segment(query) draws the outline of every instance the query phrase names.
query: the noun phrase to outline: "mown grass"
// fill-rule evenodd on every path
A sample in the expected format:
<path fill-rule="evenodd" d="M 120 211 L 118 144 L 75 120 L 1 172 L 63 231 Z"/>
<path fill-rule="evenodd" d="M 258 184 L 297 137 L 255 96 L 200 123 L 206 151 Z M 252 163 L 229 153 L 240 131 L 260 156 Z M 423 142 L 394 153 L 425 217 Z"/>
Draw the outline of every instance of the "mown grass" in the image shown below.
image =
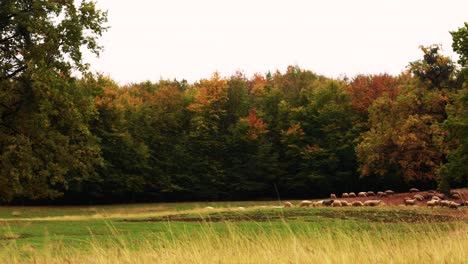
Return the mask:
<path fill-rule="evenodd" d="M 120 209 L 116 207 L 99 208 L 91 214 L 75 214 L 71 221 L 64 212 L 48 219 L 46 211 L 38 215 L 23 215 L 0 221 L 0 258 L 3 263 L 158 263 L 356 263 L 419 263 L 424 260 L 433 263 L 464 263 L 468 257 L 465 252 L 468 245 L 468 223 L 465 218 L 467 209 L 452 211 L 440 209 L 387 207 L 371 208 L 336 208 L 278 209 L 249 207 L 244 212 L 235 208 L 246 204 L 228 203 L 232 208 L 201 209 L 206 204 L 186 204 L 148 212 L 146 208 L 161 208 L 161 205 L 133 205 L 131 209 Z M 76 213 L 77 208 L 67 209 Z"/>

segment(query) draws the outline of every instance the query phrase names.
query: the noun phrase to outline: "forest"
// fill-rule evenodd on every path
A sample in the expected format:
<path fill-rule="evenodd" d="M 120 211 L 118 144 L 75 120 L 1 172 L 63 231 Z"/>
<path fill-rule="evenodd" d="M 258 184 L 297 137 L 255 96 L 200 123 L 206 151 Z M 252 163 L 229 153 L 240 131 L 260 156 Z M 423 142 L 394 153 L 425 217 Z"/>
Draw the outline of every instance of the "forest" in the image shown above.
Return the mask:
<path fill-rule="evenodd" d="M 182 80 L 166 80 L 120 85 L 110 77 L 91 72 L 82 57 L 83 47 L 97 54 L 102 49 L 97 40 L 106 30 L 107 15 L 88 1 L 76 7 L 72 1 L 7 1 L 0 2 L 0 204 L 57 203 L 95 204 L 99 203 L 219 200 L 244 200 L 319 197 L 334 193 L 367 190 L 406 190 L 410 187 L 447 191 L 451 188 L 468 186 L 468 33 L 468 22 L 450 32 L 453 40 L 452 50 L 459 55 L 456 61 L 445 55 L 440 45 L 421 46 L 420 60 L 409 62 L 405 71 L 396 76 L 385 74 L 330 78 L 296 66 L 248 76 L 239 71 L 226 78 L 217 73 L 193 83 Z M 133 65 L 128 65 L 128 71 L 139 70 Z"/>

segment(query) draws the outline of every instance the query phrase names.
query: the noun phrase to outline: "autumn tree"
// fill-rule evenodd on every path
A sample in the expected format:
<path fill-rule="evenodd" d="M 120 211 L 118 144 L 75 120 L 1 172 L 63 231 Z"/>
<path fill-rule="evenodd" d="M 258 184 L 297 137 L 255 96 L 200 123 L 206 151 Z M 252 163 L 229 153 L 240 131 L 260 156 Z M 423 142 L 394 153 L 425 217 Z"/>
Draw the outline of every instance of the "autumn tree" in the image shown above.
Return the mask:
<path fill-rule="evenodd" d="M 78 5 L 72 0 L 59 1 L 45 0 L 30 1 L 4 0 L 0 2 L 0 180 L 0 199 L 8 201 L 14 198 L 40 199 L 59 197 L 72 181 L 79 181 L 94 173 L 95 167 L 100 164 L 100 150 L 95 137 L 90 133 L 88 125 L 94 114 L 92 95 L 77 89 L 77 81 L 71 75 L 73 70 L 84 72 L 87 66 L 82 60 L 82 50 L 87 49 L 97 54 L 100 49 L 96 41 L 105 29 L 106 14 L 96 9 L 93 2 L 83 1 Z"/>

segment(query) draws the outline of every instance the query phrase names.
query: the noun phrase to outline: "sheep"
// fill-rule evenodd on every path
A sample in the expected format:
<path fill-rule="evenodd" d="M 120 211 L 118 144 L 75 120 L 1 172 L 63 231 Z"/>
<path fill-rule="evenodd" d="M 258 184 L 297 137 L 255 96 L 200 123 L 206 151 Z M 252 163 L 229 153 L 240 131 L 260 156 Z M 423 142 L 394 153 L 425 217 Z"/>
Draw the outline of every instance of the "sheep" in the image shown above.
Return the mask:
<path fill-rule="evenodd" d="M 204 208 L 207 209 L 211 209 L 209 210 L 214 209 L 214 207 L 208 206 Z"/>
<path fill-rule="evenodd" d="M 420 192 L 419 189 L 415 188 L 411 188 L 409 191 L 410 193 L 419 192 Z"/>
<path fill-rule="evenodd" d="M 367 193 L 365 192 L 359 192 L 358 195 L 360 197 L 367 197 Z"/>
<path fill-rule="evenodd" d="M 337 200 L 334 200 L 332 203 L 332 207 L 341 207 L 342 205 L 341 206 L 341 201 Z"/>
<path fill-rule="evenodd" d="M 312 204 L 312 202 L 308 200 L 305 200 L 301 202 L 299 206 L 300 207 L 310 207 Z"/>
<path fill-rule="evenodd" d="M 355 198 L 356 196 L 357 195 L 353 192 L 350 192 L 349 195 L 350 198 Z"/>
<path fill-rule="evenodd" d="M 349 194 L 347 193 L 343 193 L 342 196 L 342 198 L 349 198 Z"/>
<path fill-rule="evenodd" d="M 405 205 L 415 205 L 416 204 L 416 200 L 412 199 L 408 199 L 404 201 L 405 203 Z"/>
<path fill-rule="evenodd" d="M 380 205 L 381 201 L 382 200 L 368 200 L 364 202 L 364 205 L 367 206 L 375 206 Z"/>
<path fill-rule="evenodd" d="M 325 200 L 321 203 L 325 206 L 331 206 L 334 201 L 335 200 Z"/>
<path fill-rule="evenodd" d="M 367 196 L 375 196 L 375 193 L 372 191 L 368 191 L 367 194 Z"/>
<path fill-rule="evenodd" d="M 324 205 L 323 204 L 323 200 L 321 200 L 319 201 L 313 202 L 312 206 L 315 207 Z"/>
<path fill-rule="evenodd" d="M 336 199 L 337 198 L 335 194 L 330 194 L 330 199 Z"/>
<path fill-rule="evenodd" d="M 294 205 L 290 202 L 284 202 L 283 205 L 285 208 L 292 208 L 293 206 Z"/>
<path fill-rule="evenodd" d="M 452 194 L 452 199 L 456 199 L 457 200 L 461 199 L 461 197 L 459 193 L 456 193 Z"/>
<path fill-rule="evenodd" d="M 432 207 L 438 205 L 439 201 L 437 200 L 430 200 L 432 201 L 427 201 L 427 205 L 428 207 Z"/>
<path fill-rule="evenodd" d="M 247 209 L 244 207 L 238 207 L 237 209 L 243 211 Z"/>
<path fill-rule="evenodd" d="M 432 195 L 431 200 L 436 200 L 441 201 L 441 199 L 437 196 L 433 196 Z"/>
<path fill-rule="evenodd" d="M 449 206 L 450 201 L 443 200 L 439 202 L 439 205 L 444 207 Z"/>
<path fill-rule="evenodd" d="M 341 201 L 341 206 L 351 206 L 349 205 L 351 204 L 346 201 Z"/>
<path fill-rule="evenodd" d="M 437 193 L 433 195 L 436 196 L 440 198 L 441 199 L 446 199 L 447 198 L 445 194 L 440 193 Z"/>
<path fill-rule="evenodd" d="M 415 199 L 419 201 L 423 201 L 424 199 L 424 197 L 422 195 L 418 194 L 417 194 L 413 196 L 413 199 Z"/>
<path fill-rule="evenodd" d="M 377 191 L 377 196 L 380 197 L 387 197 L 387 193 L 380 191 L 378 193 Z"/>
<path fill-rule="evenodd" d="M 392 195 L 396 193 L 392 190 L 385 190 L 387 191 L 383 191 L 388 195 Z"/>
<path fill-rule="evenodd" d="M 424 193 L 421 195 L 425 198 L 423 199 L 432 199 L 430 198 L 434 195 L 431 193 L 430 193 L 426 192 L 428 193 Z"/>
<path fill-rule="evenodd" d="M 452 194 L 450 195 L 456 194 L 460 195 L 460 192 L 458 191 L 452 190 L 451 189 L 449 193 Z"/>
<path fill-rule="evenodd" d="M 352 206 L 363 206 L 364 204 L 360 201 L 354 201 L 353 203 L 352 201 Z"/>
<path fill-rule="evenodd" d="M 428 192 L 432 194 L 435 194 L 437 192 L 434 190 L 429 190 Z"/>
<path fill-rule="evenodd" d="M 459 204 L 458 204 L 454 202 L 450 202 L 448 206 L 450 209 L 458 209 Z"/>

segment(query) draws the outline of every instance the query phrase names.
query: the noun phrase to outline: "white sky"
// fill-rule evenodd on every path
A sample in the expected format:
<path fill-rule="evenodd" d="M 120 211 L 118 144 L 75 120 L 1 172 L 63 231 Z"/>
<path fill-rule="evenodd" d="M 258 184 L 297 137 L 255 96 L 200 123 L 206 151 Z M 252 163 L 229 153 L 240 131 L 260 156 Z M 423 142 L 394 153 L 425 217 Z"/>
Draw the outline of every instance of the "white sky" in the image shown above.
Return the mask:
<path fill-rule="evenodd" d="M 345 75 L 351 77 L 361 73 L 400 73 L 410 61 L 422 58 L 418 45 L 442 44 L 445 54 L 452 56 L 450 31 L 457 30 L 468 18 L 468 0 L 396 0 L 390 1 L 368 0 L 324 0 L 320 1 L 290 0 L 168 0 L 164 1 L 140 0 L 97 0 L 99 8 L 109 11 L 109 29 L 100 41 L 105 50 L 98 59 L 87 55 L 86 60 L 92 64 L 92 70 L 105 74 L 122 84 L 149 80 L 154 81 L 161 79 L 185 79 L 191 82 L 210 77 L 215 70 L 226 77 L 241 69 L 248 77 L 257 72 L 264 73 L 278 69 L 283 73 L 288 65 L 296 65 L 330 77 Z"/>

